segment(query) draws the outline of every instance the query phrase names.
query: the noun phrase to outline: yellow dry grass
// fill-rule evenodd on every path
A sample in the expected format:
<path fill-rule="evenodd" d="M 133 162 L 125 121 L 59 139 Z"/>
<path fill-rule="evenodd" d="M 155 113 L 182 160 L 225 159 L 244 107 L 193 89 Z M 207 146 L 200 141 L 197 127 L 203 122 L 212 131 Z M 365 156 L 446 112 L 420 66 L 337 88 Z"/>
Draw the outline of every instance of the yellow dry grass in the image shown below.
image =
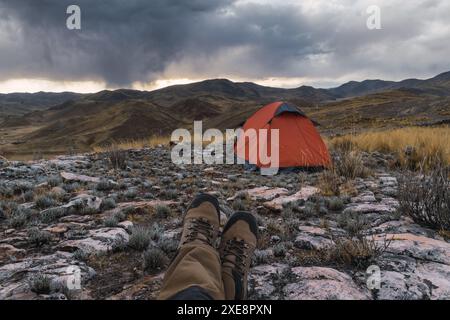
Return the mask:
<path fill-rule="evenodd" d="M 97 146 L 93 147 L 92 151 L 97 152 L 105 152 L 109 151 L 112 147 L 115 149 L 121 150 L 140 149 L 145 148 L 154 147 L 158 145 L 167 145 L 170 141 L 170 136 L 152 136 L 152 137 L 140 139 L 129 139 L 125 140 L 113 141 L 107 145 Z"/>
<path fill-rule="evenodd" d="M 372 152 L 376 151 L 384 153 L 391 153 L 396 155 L 400 165 L 414 169 L 421 167 L 424 169 L 431 169 L 437 164 L 450 165 L 450 126 L 442 127 L 412 127 L 373 132 L 367 132 L 355 135 L 348 135 L 331 139 L 328 144 L 333 148 L 348 151 L 355 148 L 363 151 Z"/>

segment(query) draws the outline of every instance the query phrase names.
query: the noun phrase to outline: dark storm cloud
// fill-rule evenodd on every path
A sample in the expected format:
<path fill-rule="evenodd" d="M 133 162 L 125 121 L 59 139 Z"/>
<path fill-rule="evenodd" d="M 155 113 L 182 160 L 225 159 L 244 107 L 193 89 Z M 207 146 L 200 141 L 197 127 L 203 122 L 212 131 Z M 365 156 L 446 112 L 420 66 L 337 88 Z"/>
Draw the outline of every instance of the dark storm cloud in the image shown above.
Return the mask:
<path fill-rule="evenodd" d="M 178 57 L 191 39 L 193 29 L 198 25 L 202 25 L 209 16 L 232 2 L 229 1 L 193 0 L 163 0 L 121 1 L 79 0 L 75 1 L 47 0 L 42 1 L 28 0 L 14 1 L 0 1 L 0 9 L 2 13 L 3 33 L 8 33 L 11 39 L 0 42 L 0 73 L 3 77 L 20 76 L 43 76 L 62 79 L 103 79 L 114 85 L 126 85 L 133 81 L 151 79 L 153 74 L 162 71 L 167 63 Z M 80 6 L 82 15 L 82 31 L 75 31 L 66 29 L 66 6 L 75 3 Z"/>
<path fill-rule="evenodd" d="M 135 81 L 146 82 L 162 77 L 187 78 L 229 77 L 258 79 L 266 77 L 310 77 L 316 79 L 371 77 L 385 78 L 428 75 L 446 70 L 450 47 L 449 43 L 450 30 L 448 17 L 450 6 L 445 0 L 340 1 L 310 0 L 306 1 L 164 0 L 75 0 L 20 0 L 0 0 L 0 79 L 41 77 L 53 80 L 102 80 L 113 86 L 128 86 Z M 383 30 L 371 31 L 366 28 L 366 7 L 375 3 L 382 7 Z M 66 7 L 71 4 L 80 5 L 82 13 L 82 31 L 75 31 L 66 29 Z"/>

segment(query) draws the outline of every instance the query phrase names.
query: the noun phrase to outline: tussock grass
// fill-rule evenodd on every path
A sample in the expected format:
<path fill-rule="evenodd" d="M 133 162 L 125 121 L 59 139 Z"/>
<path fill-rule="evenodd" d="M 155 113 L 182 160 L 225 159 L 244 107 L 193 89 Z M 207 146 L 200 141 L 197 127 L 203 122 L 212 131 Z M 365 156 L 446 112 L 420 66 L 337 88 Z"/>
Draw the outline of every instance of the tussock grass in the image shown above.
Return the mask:
<path fill-rule="evenodd" d="M 412 127 L 373 132 L 368 132 L 355 135 L 349 135 L 332 139 L 329 142 L 330 146 L 336 150 L 347 151 L 356 149 L 369 152 L 377 151 L 383 153 L 391 153 L 396 156 L 398 166 L 414 170 L 423 169 L 431 169 L 441 164 L 450 165 L 450 126 L 443 127 Z"/>
<path fill-rule="evenodd" d="M 151 136 L 151 137 L 140 139 L 129 139 L 116 141 L 112 141 L 110 144 L 98 146 L 93 146 L 93 152 L 100 153 L 104 152 L 108 152 L 113 145 L 115 149 L 122 150 L 139 149 L 153 147 L 160 145 L 166 145 L 170 143 L 170 136 Z"/>

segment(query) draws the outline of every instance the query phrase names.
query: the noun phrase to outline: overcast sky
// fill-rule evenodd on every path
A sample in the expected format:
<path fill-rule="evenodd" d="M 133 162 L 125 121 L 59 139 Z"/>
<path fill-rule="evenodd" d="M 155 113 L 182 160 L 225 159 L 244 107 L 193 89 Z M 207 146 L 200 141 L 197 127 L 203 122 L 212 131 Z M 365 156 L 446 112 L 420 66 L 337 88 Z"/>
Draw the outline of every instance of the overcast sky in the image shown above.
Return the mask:
<path fill-rule="evenodd" d="M 266 85 L 288 87 L 307 85 L 318 87 L 335 86 L 350 80 L 376 79 L 397 80 L 411 77 L 426 78 L 450 70 L 450 1 L 442 0 L 216 0 L 0 0 L 0 92 L 29 91 L 64 91 L 95 92 L 103 89 L 124 87 L 149 90 L 154 88 L 177 83 L 184 83 L 211 78 L 227 78 L 237 81 L 252 81 Z M 66 26 L 66 8 L 75 3 L 81 8 L 81 30 L 69 30 Z M 369 30 L 365 24 L 369 16 L 366 11 L 370 5 L 378 5 L 381 10 L 381 30 Z"/>

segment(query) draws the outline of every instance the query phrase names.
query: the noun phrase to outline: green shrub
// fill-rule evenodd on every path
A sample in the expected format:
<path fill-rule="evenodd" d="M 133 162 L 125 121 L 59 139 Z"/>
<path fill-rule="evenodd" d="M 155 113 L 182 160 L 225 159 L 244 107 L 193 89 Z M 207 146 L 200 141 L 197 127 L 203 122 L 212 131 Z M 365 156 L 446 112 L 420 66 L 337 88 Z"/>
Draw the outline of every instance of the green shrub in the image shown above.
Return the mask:
<path fill-rule="evenodd" d="M 105 198 L 107 199 L 103 199 L 101 206 L 102 211 L 103 210 L 107 210 L 114 209 L 116 206 L 116 201 L 112 198 Z"/>
<path fill-rule="evenodd" d="M 47 179 L 47 184 L 51 187 L 55 187 L 61 185 L 63 182 L 62 178 L 58 176 L 52 176 Z"/>
<path fill-rule="evenodd" d="M 45 209 L 51 207 L 53 207 L 57 205 L 57 203 L 53 198 L 48 195 L 44 195 L 37 198 L 35 203 L 37 208 L 41 209 Z"/>
<path fill-rule="evenodd" d="M 158 218 L 165 218 L 163 219 L 170 217 L 171 211 L 171 210 L 168 206 L 162 205 L 157 205 L 155 209 L 155 213 Z"/>
<path fill-rule="evenodd" d="M 66 208 L 60 207 L 56 207 L 54 208 L 50 208 L 41 212 L 40 215 L 40 220 L 44 223 L 51 223 L 57 220 L 62 217 L 66 214 Z"/>
<path fill-rule="evenodd" d="M 253 265 L 257 265 L 266 264 L 270 262 L 271 254 L 269 250 L 257 250 L 259 249 L 255 250 L 252 260 Z"/>
<path fill-rule="evenodd" d="M 51 278 L 44 274 L 38 273 L 30 278 L 29 282 L 30 290 L 38 294 L 49 294 L 51 291 Z"/>
<path fill-rule="evenodd" d="M 9 225 L 13 228 L 19 228 L 25 226 L 28 222 L 31 215 L 31 214 L 30 210 L 21 208 L 16 208 L 12 213 L 9 219 Z"/>
<path fill-rule="evenodd" d="M 154 271 L 163 269 L 168 262 L 168 259 L 165 253 L 161 249 L 157 248 L 148 248 L 143 254 L 143 258 L 144 270 L 149 271 Z"/>
<path fill-rule="evenodd" d="M 328 198 L 326 202 L 328 209 L 329 209 L 333 211 L 339 211 L 343 209 L 344 207 L 344 203 L 342 199 L 338 197 L 330 197 L 332 198 Z"/>
<path fill-rule="evenodd" d="M 150 244 L 152 239 L 152 235 L 149 229 L 139 226 L 137 226 L 132 228 L 131 234 L 129 239 L 128 246 L 136 250 L 141 251 L 146 250 L 149 245 Z"/>
<path fill-rule="evenodd" d="M 176 251 L 178 247 L 178 241 L 177 241 L 173 239 L 165 238 L 163 238 L 158 241 L 158 247 L 167 254 L 168 254 L 172 253 Z"/>
<path fill-rule="evenodd" d="M 348 233 L 350 237 L 357 237 L 361 236 L 368 227 L 368 223 L 366 218 L 360 214 L 351 212 L 349 213 L 343 213 L 339 216 L 337 221 L 340 228 L 344 229 Z"/>
<path fill-rule="evenodd" d="M 119 222 L 117 218 L 114 216 L 110 216 L 104 219 L 103 223 L 105 226 L 106 227 L 112 228 L 117 226 Z"/>
<path fill-rule="evenodd" d="M 108 180 L 104 179 L 103 179 L 99 182 L 98 182 L 95 188 L 98 191 L 109 191 L 113 189 L 114 189 L 115 185 Z"/>
<path fill-rule="evenodd" d="M 52 237 L 50 233 L 45 231 L 42 231 L 37 228 L 33 228 L 28 231 L 28 242 L 38 247 L 42 247 L 41 246 L 50 242 Z"/>
<path fill-rule="evenodd" d="M 285 256 L 287 252 L 287 248 L 285 244 L 283 243 L 277 243 L 273 248 L 273 253 L 275 257 L 283 257 Z"/>

